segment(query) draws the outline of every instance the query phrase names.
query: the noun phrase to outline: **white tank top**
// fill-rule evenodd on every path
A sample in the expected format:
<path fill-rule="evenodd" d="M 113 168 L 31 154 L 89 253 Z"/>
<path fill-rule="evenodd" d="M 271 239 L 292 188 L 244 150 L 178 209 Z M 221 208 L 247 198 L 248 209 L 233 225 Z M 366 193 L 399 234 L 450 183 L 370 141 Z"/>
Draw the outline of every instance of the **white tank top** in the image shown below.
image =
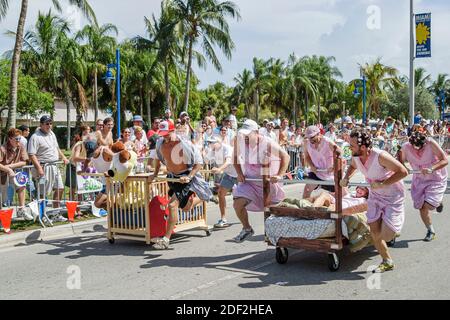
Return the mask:
<path fill-rule="evenodd" d="M 98 173 L 104 173 L 108 171 L 111 167 L 111 162 L 108 162 L 103 159 L 103 152 L 105 147 L 104 146 L 100 146 L 100 154 L 98 158 L 93 158 L 92 161 L 94 167 Z"/>

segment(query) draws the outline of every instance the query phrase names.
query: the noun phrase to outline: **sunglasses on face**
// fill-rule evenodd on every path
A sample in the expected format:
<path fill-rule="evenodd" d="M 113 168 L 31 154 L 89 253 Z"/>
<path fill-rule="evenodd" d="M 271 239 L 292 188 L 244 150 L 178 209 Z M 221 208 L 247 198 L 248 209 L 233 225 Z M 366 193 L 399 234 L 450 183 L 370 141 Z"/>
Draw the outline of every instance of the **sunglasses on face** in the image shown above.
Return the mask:
<path fill-rule="evenodd" d="M 21 140 L 20 137 L 12 137 L 10 138 L 18 142 Z"/>
<path fill-rule="evenodd" d="M 49 126 L 52 125 L 52 122 L 47 122 L 43 124 Z"/>

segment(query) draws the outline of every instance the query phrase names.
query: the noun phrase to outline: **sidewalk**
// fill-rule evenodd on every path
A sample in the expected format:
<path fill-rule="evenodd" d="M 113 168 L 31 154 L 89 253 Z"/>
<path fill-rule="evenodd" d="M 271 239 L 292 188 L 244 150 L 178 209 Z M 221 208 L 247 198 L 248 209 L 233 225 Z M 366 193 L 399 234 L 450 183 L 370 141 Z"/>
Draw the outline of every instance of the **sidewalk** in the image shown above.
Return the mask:
<path fill-rule="evenodd" d="M 32 230 L 20 232 L 16 232 L 9 234 L 0 234 L 0 248 L 5 247 L 25 245 L 31 244 L 56 238 L 80 235 L 87 232 L 106 232 L 107 228 L 107 219 L 105 217 L 86 221 L 78 222 L 57 226 Z"/>

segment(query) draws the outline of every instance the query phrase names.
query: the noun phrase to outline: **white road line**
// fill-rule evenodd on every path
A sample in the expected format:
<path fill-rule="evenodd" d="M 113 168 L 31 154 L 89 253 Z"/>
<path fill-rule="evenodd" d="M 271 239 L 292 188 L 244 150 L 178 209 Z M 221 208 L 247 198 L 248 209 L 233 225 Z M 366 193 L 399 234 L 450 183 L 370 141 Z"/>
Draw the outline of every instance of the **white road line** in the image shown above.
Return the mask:
<path fill-rule="evenodd" d="M 220 279 L 203 284 L 196 287 L 179 293 L 171 296 L 164 300 L 176 300 L 199 292 L 202 290 L 207 289 L 220 284 L 220 283 L 234 279 L 246 274 L 251 273 L 257 274 L 262 275 L 260 274 L 267 275 L 264 273 L 254 272 L 256 271 L 270 265 L 275 264 L 275 261 L 271 259 L 272 260 L 260 264 L 246 270 L 238 271 L 233 271 L 233 273 Z M 299 251 L 289 256 L 292 257 L 305 251 L 300 249 Z M 229 268 L 232 270 L 238 270 L 240 269 Z"/>

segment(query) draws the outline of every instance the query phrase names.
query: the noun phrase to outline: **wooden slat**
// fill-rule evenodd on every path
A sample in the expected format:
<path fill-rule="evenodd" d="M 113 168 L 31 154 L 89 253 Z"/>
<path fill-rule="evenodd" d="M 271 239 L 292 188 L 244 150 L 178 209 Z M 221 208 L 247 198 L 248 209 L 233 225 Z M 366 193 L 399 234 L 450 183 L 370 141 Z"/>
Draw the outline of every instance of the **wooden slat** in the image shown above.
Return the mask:
<path fill-rule="evenodd" d="M 290 248 L 310 250 L 321 252 L 325 252 L 325 253 L 334 251 L 342 249 L 342 245 L 340 246 L 336 243 L 334 237 L 329 240 L 325 239 L 321 239 L 309 240 L 302 238 L 280 238 L 278 242 L 277 246 Z M 335 249 L 332 249 L 332 245 L 336 245 L 339 246 Z"/>
<path fill-rule="evenodd" d="M 290 217 L 302 218 L 315 219 L 332 219 L 340 217 L 336 212 L 326 211 L 320 211 L 316 209 L 312 208 L 298 208 L 276 207 L 270 207 L 270 213 L 277 216 Z"/>

